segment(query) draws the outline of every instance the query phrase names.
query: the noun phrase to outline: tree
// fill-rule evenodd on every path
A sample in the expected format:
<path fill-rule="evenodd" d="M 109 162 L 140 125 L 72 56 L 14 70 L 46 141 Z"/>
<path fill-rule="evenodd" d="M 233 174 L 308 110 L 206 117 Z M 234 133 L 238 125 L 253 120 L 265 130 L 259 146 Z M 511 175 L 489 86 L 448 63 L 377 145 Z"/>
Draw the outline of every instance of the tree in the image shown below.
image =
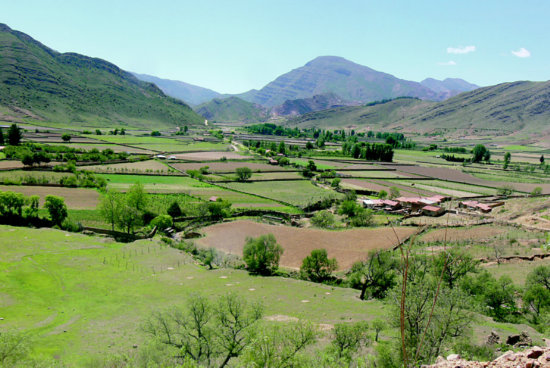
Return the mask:
<path fill-rule="evenodd" d="M 128 205 L 133 208 L 138 212 L 143 212 L 147 205 L 149 200 L 147 192 L 145 192 L 143 184 L 137 183 L 131 186 L 127 192 L 125 196 L 126 201 Z"/>
<path fill-rule="evenodd" d="M 435 256 L 434 261 L 434 275 L 443 275 L 443 279 L 451 289 L 455 287 L 460 280 L 469 273 L 475 272 L 478 261 L 473 260 L 471 256 L 465 252 L 452 247 L 448 252 L 442 252 Z"/>
<path fill-rule="evenodd" d="M 545 161 L 545 159 L 544 155 L 541 155 L 539 160 L 541 165 L 543 165 Z"/>
<path fill-rule="evenodd" d="M 195 294 L 190 296 L 185 309 L 175 308 L 166 312 L 155 312 L 144 325 L 145 331 L 160 340 L 160 342 L 178 349 L 185 359 L 190 359 L 200 366 L 212 367 L 214 366 L 225 367 L 231 359 L 239 357 L 247 345 L 251 344 L 256 325 L 263 315 L 263 307 L 259 304 L 248 304 L 244 299 L 232 294 L 225 295 L 218 298 L 217 302 L 213 303 L 201 295 Z"/>
<path fill-rule="evenodd" d="M 277 152 L 280 153 L 284 154 L 286 153 L 286 149 L 284 141 L 281 141 L 278 146 Z"/>
<path fill-rule="evenodd" d="M 278 267 L 280 258 L 283 252 L 282 247 L 277 243 L 273 234 L 266 234 L 268 235 L 263 235 L 257 238 L 247 238 L 243 251 L 243 259 L 247 266 L 247 268 L 251 273 L 263 275 L 269 275 L 276 271 Z"/>
<path fill-rule="evenodd" d="M 309 160 L 308 163 L 308 164 L 306 168 L 312 172 L 318 171 L 317 170 L 317 168 L 315 162 L 313 160 Z"/>
<path fill-rule="evenodd" d="M 388 195 L 388 193 L 384 190 L 380 190 L 378 194 L 378 198 L 381 199 L 385 199 Z"/>
<path fill-rule="evenodd" d="M 246 181 L 251 178 L 252 174 L 252 170 L 248 167 L 240 167 L 235 170 L 237 176 L 237 180 L 242 182 Z"/>
<path fill-rule="evenodd" d="M 26 199 L 27 206 L 24 211 L 25 211 L 25 215 L 29 218 L 36 218 L 38 217 L 40 196 L 36 195 L 32 195 Z"/>
<path fill-rule="evenodd" d="M 297 354 L 317 341 L 318 335 L 317 329 L 311 323 L 301 322 L 297 322 L 284 325 L 279 324 L 266 326 L 261 330 L 259 338 L 254 339 L 248 347 L 243 355 L 242 364 L 247 367 L 260 367 L 289 368 L 301 366 L 297 361 Z"/>
<path fill-rule="evenodd" d="M 311 150 L 315 147 L 314 146 L 312 142 L 310 141 L 308 141 L 305 146 L 306 149 Z"/>
<path fill-rule="evenodd" d="M 537 267 L 528 274 L 525 286 L 525 290 L 523 296 L 523 306 L 525 311 L 532 316 L 532 322 L 537 325 L 540 321 L 540 318 L 543 313 L 550 313 L 550 266 L 544 266 L 542 265 Z"/>
<path fill-rule="evenodd" d="M 160 135 L 162 134 L 158 131 L 152 131 L 150 135 L 154 137 L 162 136 Z"/>
<path fill-rule="evenodd" d="M 47 209 L 49 214 L 52 221 L 55 225 L 61 226 L 63 222 L 66 218 L 68 214 L 66 205 L 63 198 L 58 196 L 48 195 L 45 199 L 44 207 Z"/>
<path fill-rule="evenodd" d="M 5 192 L 0 192 L 0 215 L 5 216 L 22 216 L 22 209 L 25 203 L 25 198 L 23 194 L 16 192 L 7 191 Z"/>
<path fill-rule="evenodd" d="M 354 217 L 361 207 L 359 206 L 355 200 L 346 200 L 344 201 L 343 201 L 338 210 L 338 214 L 345 215 L 349 218 Z"/>
<path fill-rule="evenodd" d="M 378 318 L 372 321 L 372 327 L 375 332 L 375 341 L 378 342 L 380 332 L 387 328 L 386 323 L 384 320 Z"/>
<path fill-rule="evenodd" d="M 5 144 L 5 140 L 3 132 L 3 130 L 4 129 L 0 128 L 0 145 L 4 145 Z"/>
<path fill-rule="evenodd" d="M 514 188 L 509 185 L 505 185 L 497 189 L 497 195 L 505 197 L 509 197 L 514 191 Z"/>
<path fill-rule="evenodd" d="M 0 331 L 0 366 L 5 367 L 16 367 L 20 361 L 24 359 L 29 354 L 29 348 L 27 338 L 20 332 Z"/>
<path fill-rule="evenodd" d="M 504 155 L 504 159 L 503 168 L 505 170 L 507 169 L 511 161 L 511 154 L 510 152 L 506 152 Z"/>
<path fill-rule="evenodd" d="M 400 196 L 400 191 L 397 187 L 393 186 L 391 187 L 390 188 L 390 193 L 389 198 L 392 199 L 396 198 Z"/>
<path fill-rule="evenodd" d="M 386 251 L 370 251 L 366 261 L 359 261 L 353 264 L 349 278 L 350 286 L 361 289 L 360 299 L 364 300 L 371 297 L 381 299 L 385 297 L 387 293 L 396 283 L 396 274 L 397 262 L 390 252 Z"/>
<path fill-rule="evenodd" d="M 332 272 L 336 270 L 338 266 L 336 258 L 329 259 L 326 249 L 317 249 L 312 251 L 310 255 L 303 259 L 302 265 L 300 269 L 301 274 L 306 278 L 314 282 L 322 282 L 330 279 Z"/>
<path fill-rule="evenodd" d="M 71 139 L 72 138 L 70 134 L 64 133 L 66 134 L 61 135 L 63 136 L 61 137 L 64 142 L 69 142 Z"/>
<path fill-rule="evenodd" d="M 489 161 L 490 163 L 491 154 L 492 153 L 488 150 L 486 150 L 483 156 L 483 160 L 488 163 Z"/>
<path fill-rule="evenodd" d="M 374 219 L 374 214 L 372 209 L 368 209 L 357 206 L 357 209 L 354 216 L 352 217 L 350 222 L 351 226 L 358 227 L 372 226 Z"/>
<path fill-rule="evenodd" d="M 479 144 L 475 146 L 472 152 L 473 156 L 472 157 L 472 161 L 473 163 L 477 163 L 481 161 L 485 156 L 487 151 L 487 149 L 484 145 L 480 144 Z"/>
<path fill-rule="evenodd" d="M 368 344 L 368 326 L 367 322 L 359 322 L 355 323 L 340 323 L 334 325 L 332 346 L 335 351 L 338 358 L 344 358 L 348 360 L 352 360 L 352 355 L 363 345 Z"/>
<path fill-rule="evenodd" d="M 311 222 L 314 226 L 322 228 L 333 228 L 335 225 L 335 218 L 333 214 L 327 210 L 322 210 L 324 211 L 319 211 L 315 213 L 315 215 L 311 218 Z"/>
<path fill-rule="evenodd" d="M 15 146 L 19 145 L 22 138 L 22 129 L 17 126 L 16 124 L 12 124 L 8 130 L 8 144 L 14 146 Z"/>
<path fill-rule="evenodd" d="M 183 216 L 183 212 L 180 206 L 176 200 L 174 200 L 170 206 L 167 211 L 168 215 L 169 215 L 173 218 L 175 218 Z"/>
<path fill-rule="evenodd" d="M 341 179 L 339 178 L 334 178 L 331 183 L 331 187 L 335 188 L 339 188 L 340 186 Z"/>
<path fill-rule="evenodd" d="M 32 153 L 25 153 L 21 161 L 24 166 L 29 166 L 29 167 L 34 165 L 34 157 Z"/>
<path fill-rule="evenodd" d="M 151 223 L 152 226 L 156 226 L 159 230 L 164 230 L 172 226 L 173 225 L 173 221 L 171 216 L 169 215 L 159 215 L 152 220 Z"/>

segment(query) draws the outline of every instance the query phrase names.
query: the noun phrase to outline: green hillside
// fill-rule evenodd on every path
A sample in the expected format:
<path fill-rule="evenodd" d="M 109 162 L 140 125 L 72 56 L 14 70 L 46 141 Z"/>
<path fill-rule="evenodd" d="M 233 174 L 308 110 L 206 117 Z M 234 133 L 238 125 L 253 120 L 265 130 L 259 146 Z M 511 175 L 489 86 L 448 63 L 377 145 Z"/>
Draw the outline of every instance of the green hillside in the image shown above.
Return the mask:
<path fill-rule="evenodd" d="M 393 100 L 370 103 L 366 105 L 358 106 L 348 106 L 335 108 L 306 114 L 288 121 L 287 125 L 297 126 L 304 128 L 318 127 L 319 128 L 342 128 L 340 127 L 379 129 L 391 127 L 397 121 L 402 121 L 410 116 L 416 111 L 425 108 L 434 104 L 433 102 L 424 101 L 414 98 L 398 98 Z"/>
<path fill-rule="evenodd" d="M 20 121 L 39 120 L 46 124 L 50 122 L 72 126 L 111 127 L 115 124 L 121 126 L 143 128 L 163 128 L 183 124 L 199 124 L 204 120 L 183 102 L 167 96 L 153 84 L 140 81 L 129 73 L 106 61 L 73 53 L 59 53 L 47 47 L 23 33 L 11 30 L 8 26 L 0 24 L 0 120 L 9 121 Z"/>
<path fill-rule="evenodd" d="M 308 114 L 289 120 L 288 124 L 303 127 L 346 127 L 395 129 L 419 133 L 430 132 L 443 129 L 447 131 L 464 131 L 483 130 L 499 132 L 499 134 L 511 134 L 517 132 L 524 134 L 544 133 L 549 131 L 550 111 L 550 82 L 514 82 L 476 89 L 474 91 L 462 93 L 445 101 L 436 103 L 409 98 L 399 98 L 385 102 L 354 107 L 342 107 Z"/>
<path fill-rule="evenodd" d="M 253 103 L 245 101 L 236 97 L 231 97 L 223 99 L 214 99 L 196 107 L 195 111 L 206 119 L 221 122 L 244 122 L 248 123 L 253 122 L 258 122 L 266 120 L 268 116 L 267 110 Z"/>

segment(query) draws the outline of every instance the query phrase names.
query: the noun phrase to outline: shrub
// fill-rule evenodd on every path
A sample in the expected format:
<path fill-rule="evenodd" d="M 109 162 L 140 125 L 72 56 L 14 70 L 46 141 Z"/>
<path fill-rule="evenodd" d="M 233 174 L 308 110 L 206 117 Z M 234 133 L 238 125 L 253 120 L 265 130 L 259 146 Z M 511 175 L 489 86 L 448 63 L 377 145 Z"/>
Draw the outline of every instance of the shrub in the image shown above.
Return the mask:
<path fill-rule="evenodd" d="M 151 223 L 152 226 L 157 226 L 158 229 L 162 231 L 172 226 L 173 224 L 173 220 L 171 216 L 169 215 L 159 215 L 152 220 Z"/>
<path fill-rule="evenodd" d="M 277 243 L 273 234 L 266 234 L 268 235 L 263 235 L 257 238 L 247 238 L 243 251 L 243 259 L 247 266 L 247 268 L 251 273 L 263 275 L 271 275 L 278 267 L 281 254 L 282 255 L 283 251 L 282 247 Z"/>
<path fill-rule="evenodd" d="M 237 168 L 235 172 L 236 172 L 238 182 L 239 181 L 245 181 L 251 178 L 252 174 L 252 170 L 250 168 L 246 167 L 240 167 L 242 168 Z"/>
<path fill-rule="evenodd" d="M 49 214 L 52 221 L 55 225 L 61 226 L 63 222 L 66 218 L 68 214 L 66 205 L 63 198 L 57 196 L 49 195 L 46 197 L 44 207 L 47 209 Z"/>
<path fill-rule="evenodd" d="M 315 214 L 311 219 L 311 223 L 315 226 L 322 228 L 333 228 L 335 225 L 335 219 L 334 215 L 330 212 L 326 210 L 321 211 L 315 213 Z"/>
<path fill-rule="evenodd" d="M 329 259 L 327 253 L 326 249 L 317 249 L 312 251 L 310 255 L 303 259 L 302 265 L 300 271 L 303 277 L 315 282 L 322 282 L 330 279 L 332 272 L 337 269 L 337 262 L 335 258 Z"/>

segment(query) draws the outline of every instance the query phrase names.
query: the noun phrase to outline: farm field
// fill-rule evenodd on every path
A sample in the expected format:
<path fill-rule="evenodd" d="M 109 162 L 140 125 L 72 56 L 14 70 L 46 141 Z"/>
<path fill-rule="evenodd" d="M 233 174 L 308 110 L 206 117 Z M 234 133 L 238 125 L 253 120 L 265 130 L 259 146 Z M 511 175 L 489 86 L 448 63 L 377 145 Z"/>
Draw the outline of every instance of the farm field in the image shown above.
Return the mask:
<path fill-rule="evenodd" d="M 234 208 L 262 208 L 267 209 L 276 208 L 285 212 L 296 212 L 296 210 L 285 206 L 275 201 L 269 199 L 225 189 L 222 187 L 216 186 L 187 177 L 175 176 L 156 176 L 134 175 L 106 174 L 101 174 L 108 182 L 108 187 L 112 189 L 123 191 L 127 190 L 130 186 L 136 183 L 140 183 L 144 185 L 145 190 L 151 193 L 156 193 L 173 194 L 180 193 L 190 195 L 205 200 L 215 196 L 228 201 L 232 203 Z"/>
<path fill-rule="evenodd" d="M 21 193 L 27 196 L 36 195 L 40 196 L 40 204 L 43 205 L 45 197 L 48 195 L 53 195 L 63 197 L 68 207 L 75 209 L 85 209 L 94 208 L 97 206 L 100 195 L 95 189 L 79 188 L 52 187 L 46 186 L 35 186 L 13 185 L 0 185 L 0 191 L 9 191 Z"/>
<path fill-rule="evenodd" d="M 395 187 L 399 189 L 400 195 L 405 196 L 413 197 L 424 196 L 430 196 L 436 193 L 430 191 L 422 190 L 418 190 L 414 188 L 402 185 L 397 182 L 397 184 L 390 182 L 380 180 L 370 179 L 342 179 L 341 184 L 344 188 L 348 188 L 352 190 L 366 190 L 374 192 L 379 192 L 383 190 L 389 193 L 391 187 Z"/>
<path fill-rule="evenodd" d="M 404 178 L 411 177 L 410 174 L 401 173 L 397 171 L 383 170 L 385 171 L 337 171 L 337 173 L 343 177 L 348 177 L 350 176 L 356 178 L 381 178 L 385 179 L 398 178 Z"/>
<path fill-rule="evenodd" d="M 298 207 L 304 207 L 324 199 L 342 197 L 342 194 L 315 186 L 309 181 L 297 181 L 287 182 L 268 181 L 264 182 L 258 182 L 244 183 L 240 182 L 230 183 L 225 183 L 221 186 L 243 192 L 267 197 L 277 201 L 285 202 Z"/>
<path fill-rule="evenodd" d="M 511 229 L 504 227 L 489 225 L 481 225 L 483 226 L 440 229 L 432 230 L 424 234 L 418 238 L 419 241 L 428 242 L 444 242 L 445 240 L 450 243 L 467 240 L 472 241 L 476 241 L 483 240 L 495 237 L 506 233 Z"/>
<path fill-rule="evenodd" d="M 180 171 L 184 172 L 188 170 L 197 170 L 203 167 L 208 166 L 209 172 L 220 173 L 233 173 L 238 168 L 242 167 L 246 167 L 250 168 L 254 172 L 264 172 L 276 170 L 277 171 L 284 171 L 285 169 L 279 166 L 270 165 L 263 162 L 250 162 L 228 161 L 223 162 L 215 162 L 193 163 L 177 163 L 167 162 L 170 166 Z"/>
<path fill-rule="evenodd" d="M 100 151 L 107 149 L 111 149 L 116 153 L 122 152 L 126 152 L 132 154 L 151 154 L 154 152 L 149 150 L 115 144 L 105 144 L 101 143 L 95 144 L 87 144 L 71 143 L 69 144 L 56 144 L 53 146 L 61 146 L 70 148 L 81 149 L 89 150 L 96 149 Z"/>
<path fill-rule="evenodd" d="M 24 166 L 21 161 L 9 160 L 4 160 L 0 161 L 0 168 L 1 170 L 12 169 L 19 169 L 24 167 Z"/>
<path fill-rule="evenodd" d="M 177 172 L 173 169 L 167 165 L 157 160 L 149 160 L 145 161 L 115 164 L 99 165 L 86 166 L 85 169 L 88 170 L 100 173 L 100 172 L 107 173 L 111 172 L 114 173 L 160 173 Z"/>
<path fill-rule="evenodd" d="M 333 287 L 290 279 L 253 277 L 240 270 L 224 269 L 209 271 L 194 264 L 186 254 L 153 241 L 139 241 L 127 244 L 51 229 L 31 229 L 0 226 L 0 251 L 3 256 L 0 265 L 0 303 L 4 327 L 22 327 L 39 342 L 33 348 L 33 356 L 51 359 L 54 355 L 68 364 L 83 366 L 92 358 L 116 353 L 131 352 L 133 345 L 146 346 L 146 336 L 141 327 L 152 312 L 183 304 L 192 292 L 201 292 L 211 296 L 234 292 L 250 301 L 263 301 L 267 317 L 278 315 L 305 319 L 314 323 L 337 323 L 344 319 L 348 321 L 368 320 L 384 315 L 383 304 L 377 301 L 362 302 L 358 299 L 356 290 Z"/>
<path fill-rule="evenodd" d="M 349 269 L 354 262 L 364 260 L 370 250 L 393 248 L 398 242 L 391 228 L 336 230 L 332 231 L 308 228 L 304 229 L 279 225 L 272 225 L 244 220 L 213 225 L 202 229 L 206 236 L 198 240 L 198 243 L 204 246 L 217 248 L 227 253 L 240 255 L 247 237 L 257 237 L 264 234 L 272 233 L 284 250 L 280 264 L 285 267 L 298 269 L 301 265 L 302 261 L 312 250 L 323 248 L 327 250 L 329 257 L 334 257 L 338 260 L 339 270 Z M 399 227 L 395 229 L 400 241 L 414 233 L 417 229 L 406 227 Z"/>
<path fill-rule="evenodd" d="M 204 150 L 206 151 L 175 154 L 176 159 L 194 161 L 216 161 L 221 160 L 225 158 L 229 160 L 247 160 L 252 158 L 252 156 L 242 155 L 236 152 L 232 151 L 208 151 Z M 222 149 L 224 146 L 218 145 L 215 149 Z M 188 150 L 191 151 L 191 149 Z"/>

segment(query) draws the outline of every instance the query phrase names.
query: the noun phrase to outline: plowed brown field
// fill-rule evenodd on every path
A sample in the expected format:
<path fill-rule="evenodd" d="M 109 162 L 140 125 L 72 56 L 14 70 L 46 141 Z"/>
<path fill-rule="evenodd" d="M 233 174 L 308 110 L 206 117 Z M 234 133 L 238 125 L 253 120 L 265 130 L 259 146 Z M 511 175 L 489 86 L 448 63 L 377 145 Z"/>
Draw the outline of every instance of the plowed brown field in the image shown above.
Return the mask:
<path fill-rule="evenodd" d="M 280 225 L 272 225 L 250 221 L 235 221 L 210 226 L 202 229 L 206 236 L 197 241 L 203 246 L 216 248 L 225 252 L 241 256 L 244 245 L 247 237 L 257 237 L 264 234 L 272 233 L 279 244 L 283 247 L 284 251 L 280 261 L 281 266 L 292 268 L 299 268 L 304 258 L 310 254 L 312 250 L 323 248 L 327 250 L 329 257 L 335 257 L 341 270 L 350 268 L 354 262 L 365 259 L 369 251 L 375 249 L 387 249 L 397 245 L 397 240 L 390 227 L 380 228 L 372 228 L 331 231 L 306 228 L 298 228 Z M 406 227 L 399 227 L 395 229 L 400 239 L 406 238 L 415 232 L 416 228 Z"/>

